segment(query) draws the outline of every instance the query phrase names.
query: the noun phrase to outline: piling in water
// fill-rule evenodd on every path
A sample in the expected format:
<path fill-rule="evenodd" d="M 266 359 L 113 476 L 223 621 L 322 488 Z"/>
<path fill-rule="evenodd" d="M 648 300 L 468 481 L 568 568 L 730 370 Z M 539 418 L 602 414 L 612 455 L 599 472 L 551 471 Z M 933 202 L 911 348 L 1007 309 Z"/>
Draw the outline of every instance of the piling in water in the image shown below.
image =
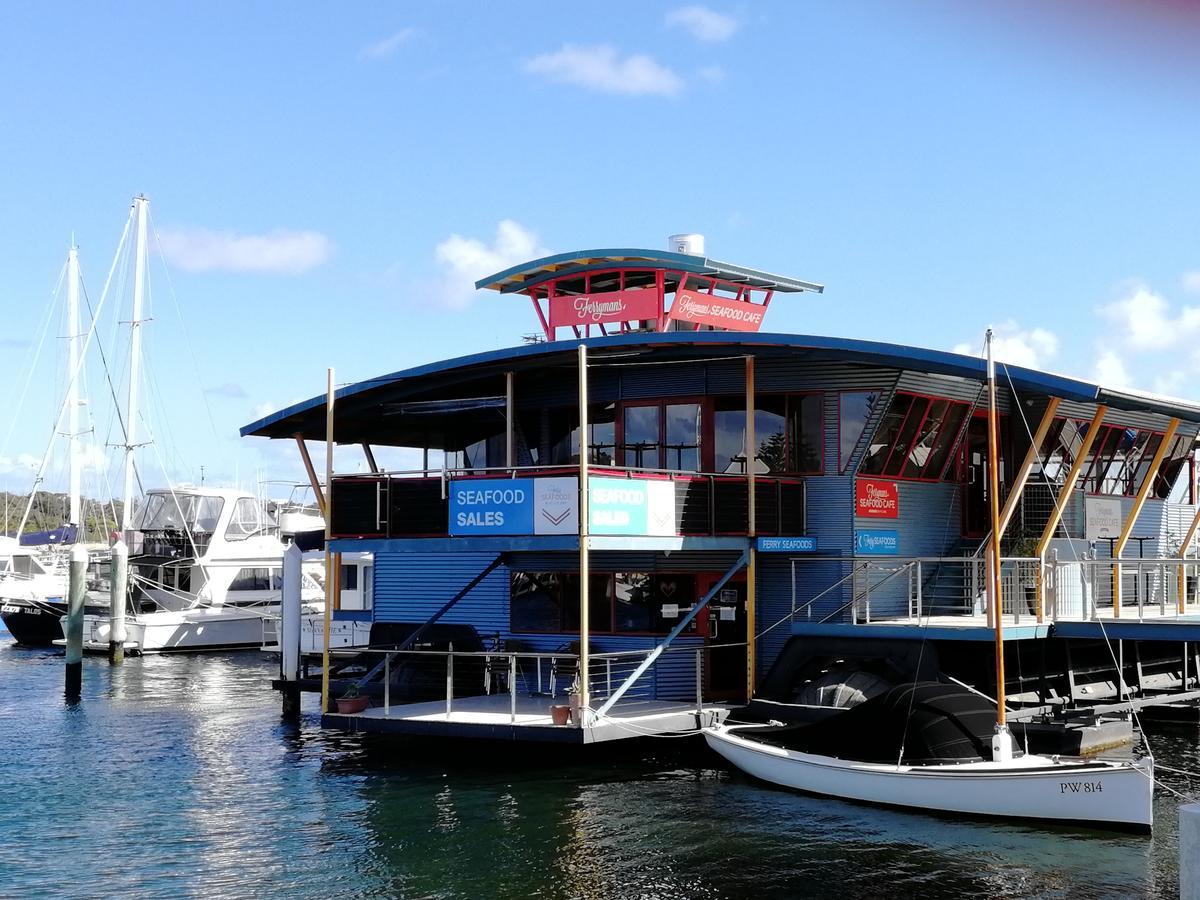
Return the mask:
<path fill-rule="evenodd" d="M 66 645 L 65 694 L 68 699 L 78 699 L 81 695 L 83 626 L 88 558 L 86 550 L 78 544 L 72 548 L 69 569 L 68 602 L 66 620 Z"/>
<path fill-rule="evenodd" d="M 1180 817 L 1179 832 L 1180 883 L 1180 900 L 1200 900 L 1200 802 L 1181 806 L 1179 812 Z"/>
<path fill-rule="evenodd" d="M 128 563 L 128 548 L 122 540 L 118 540 L 111 548 L 110 632 L 109 653 L 109 663 L 120 664 L 124 659 L 124 646 L 126 638 L 125 618 Z"/>
<path fill-rule="evenodd" d="M 283 568 L 281 619 L 279 634 L 282 689 L 282 711 L 284 716 L 290 719 L 298 718 L 300 710 L 300 689 L 299 685 L 301 612 L 302 551 L 293 543 L 284 553 Z"/>

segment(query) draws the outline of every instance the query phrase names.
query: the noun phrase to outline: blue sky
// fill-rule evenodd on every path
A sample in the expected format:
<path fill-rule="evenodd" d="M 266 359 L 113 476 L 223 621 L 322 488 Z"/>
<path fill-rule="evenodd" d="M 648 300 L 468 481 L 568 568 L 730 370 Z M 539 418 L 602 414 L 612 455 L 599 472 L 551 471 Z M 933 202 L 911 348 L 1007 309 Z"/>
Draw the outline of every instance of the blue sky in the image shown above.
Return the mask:
<path fill-rule="evenodd" d="M 315 4 L 182 4 L 0 7 L 0 290 L 0 392 L 17 398 L 72 231 L 77 236 L 89 295 L 98 296 L 133 194 L 145 192 L 167 261 L 153 262 L 154 320 L 146 329 L 154 398 L 147 416 L 161 449 L 142 464 L 154 483 L 158 452 L 171 478 L 219 480 L 297 477 L 294 448 L 238 438 L 236 429 L 261 414 L 323 391 L 326 365 L 343 383 L 456 354 L 514 344 L 537 327 L 527 303 L 469 290 L 473 278 L 537 253 L 600 246 L 663 246 L 669 232 L 703 231 L 710 256 L 827 284 L 826 294 L 788 297 L 772 306 L 767 329 L 977 349 L 987 324 L 1000 328 L 1002 352 L 1013 361 L 1194 398 L 1200 316 L 1200 60 L 1200 18 L 1176 3 L 892 3 Z M 0 422 L 0 482 L 23 491 L 52 429 L 60 341 L 48 340 L 25 401 Z M 98 369 L 88 375 L 97 446 L 112 438 Z M 122 342 L 109 324 L 103 333 L 109 355 L 120 358 Z"/>

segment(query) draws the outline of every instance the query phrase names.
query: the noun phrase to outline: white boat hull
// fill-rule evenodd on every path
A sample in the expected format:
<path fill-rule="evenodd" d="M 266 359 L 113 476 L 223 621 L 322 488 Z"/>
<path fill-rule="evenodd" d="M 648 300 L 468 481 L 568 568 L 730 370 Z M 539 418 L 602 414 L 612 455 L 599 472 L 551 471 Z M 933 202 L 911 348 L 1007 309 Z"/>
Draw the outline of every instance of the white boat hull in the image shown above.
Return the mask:
<path fill-rule="evenodd" d="M 756 778 L 782 786 L 832 797 L 932 811 L 1035 820 L 1071 822 L 1147 830 L 1152 824 L 1153 773 L 1149 762 L 1072 761 L 1028 755 L 1005 762 L 981 762 L 931 766 L 893 766 L 851 761 L 799 752 L 743 738 L 737 732 L 749 726 L 719 726 L 704 730 L 708 745 L 739 769 Z"/>
<path fill-rule="evenodd" d="M 219 607 L 195 609 L 177 612 L 167 611 L 140 614 L 126 618 L 126 646 L 141 653 L 201 651 L 263 646 L 263 615 L 259 613 Z M 84 649 L 95 652 L 108 651 L 111 622 L 106 616 L 84 616 Z M 278 607 L 270 611 L 278 616 Z"/>

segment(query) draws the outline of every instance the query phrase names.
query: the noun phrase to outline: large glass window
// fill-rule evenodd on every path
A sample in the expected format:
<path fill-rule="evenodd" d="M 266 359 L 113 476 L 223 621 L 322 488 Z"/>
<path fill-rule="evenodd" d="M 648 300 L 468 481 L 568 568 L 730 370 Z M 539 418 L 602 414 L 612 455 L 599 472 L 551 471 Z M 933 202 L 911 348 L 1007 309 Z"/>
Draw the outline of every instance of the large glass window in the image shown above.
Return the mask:
<path fill-rule="evenodd" d="M 623 421 L 623 465 L 630 467 L 660 468 L 659 452 L 662 444 L 662 437 L 659 404 L 653 405 L 625 406 Z"/>
<path fill-rule="evenodd" d="M 714 422 L 714 441 L 715 471 L 719 473 L 746 474 L 746 409 L 744 400 L 736 398 L 720 398 L 715 401 Z M 755 455 L 755 471 L 759 474 L 784 471 L 786 462 L 786 399 L 781 396 L 756 396 L 754 422 L 757 451 Z"/>
<path fill-rule="evenodd" d="M 587 439 L 590 463 L 600 465 L 614 465 L 616 458 L 615 426 L 616 422 L 616 403 L 590 405 L 588 410 Z M 579 431 L 577 414 L 572 410 L 557 415 L 551 419 L 551 464 L 559 466 L 579 462 Z"/>
<path fill-rule="evenodd" d="M 251 498 L 245 497 L 239 499 L 234 506 L 231 518 L 225 532 L 225 538 L 230 541 L 241 541 L 264 530 L 267 525 L 258 502 Z"/>
<path fill-rule="evenodd" d="M 875 431 L 859 469 L 861 474 L 920 480 L 939 480 L 954 469 L 948 462 L 957 443 L 968 411 L 967 404 L 942 398 L 930 398 L 897 392 Z"/>
<path fill-rule="evenodd" d="M 1190 503 L 1195 502 L 1193 495 L 1194 486 L 1193 481 L 1192 451 L 1195 439 L 1190 436 L 1177 436 L 1163 461 L 1155 482 L 1154 495 L 1161 499 L 1181 497 L 1177 502 Z"/>
<path fill-rule="evenodd" d="M 843 392 L 839 398 L 839 471 L 844 473 L 851 460 L 852 456 L 861 438 L 866 425 L 875 409 L 881 395 L 877 392 Z"/>
<path fill-rule="evenodd" d="M 804 473 L 821 473 L 823 457 L 823 397 L 820 393 L 788 396 L 788 426 L 787 445 L 788 457 L 785 471 Z"/>
<path fill-rule="evenodd" d="M 681 471 L 701 471 L 701 440 L 702 426 L 701 405 L 697 403 L 665 404 L 664 415 L 666 429 L 665 454 L 665 468 Z"/>
<path fill-rule="evenodd" d="M 589 587 L 589 623 L 591 633 L 666 633 L 695 601 L 695 578 L 689 574 L 653 573 L 592 574 Z M 557 633 L 577 633 L 579 626 L 579 575 L 572 572 L 513 572 L 511 576 L 511 627 L 514 632 Z"/>
<path fill-rule="evenodd" d="M 1121 496 L 1135 496 L 1150 473 L 1150 467 L 1161 446 L 1164 435 L 1158 432 L 1142 430 L 1116 425 L 1104 426 L 1093 444 L 1092 457 L 1085 467 L 1081 485 L 1087 493 Z M 1167 498 L 1190 454 L 1192 439 L 1180 437 L 1173 440 L 1165 454 L 1154 481 L 1153 496 Z"/>

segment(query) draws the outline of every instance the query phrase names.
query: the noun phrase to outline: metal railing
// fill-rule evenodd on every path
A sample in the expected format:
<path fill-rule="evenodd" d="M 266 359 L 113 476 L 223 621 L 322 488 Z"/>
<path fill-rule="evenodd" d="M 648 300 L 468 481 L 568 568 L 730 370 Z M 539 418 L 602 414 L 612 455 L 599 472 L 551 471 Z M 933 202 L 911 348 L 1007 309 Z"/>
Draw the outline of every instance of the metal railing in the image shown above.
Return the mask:
<path fill-rule="evenodd" d="M 579 656 L 572 653 L 493 650 L 473 651 L 439 650 L 395 650 L 373 648 L 331 651 L 332 657 L 344 659 L 366 655 L 382 657 L 381 690 L 373 689 L 372 694 L 381 694 L 383 715 L 413 704 L 443 703 L 447 719 L 457 712 L 479 712 L 477 704 L 467 702 L 472 698 L 508 695 L 508 722 L 518 724 L 519 716 L 528 715 L 528 706 L 520 702 L 523 697 L 541 698 L 551 705 L 570 705 L 579 688 Z M 648 670 L 630 684 L 625 684 L 655 648 L 589 654 L 589 711 L 574 716 L 575 726 L 593 724 L 599 707 L 621 690 L 619 699 L 607 716 L 632 715 L 663 702 L 703 711 L 712 664 L 705 659 L 718 652 L 724 654 L 744 653 L 745 643 L 668 647 Z M 660 673 L 665 659 L 673 660 L 670 686 L 664 685 Z M 403 696 L 396 696 L 398 675 L 405 679 Z M 744 677 L 744 665 L 731 667 Z"/>
<path fill-rule="evenodd" d="M 448 485 L 450 478 L 509 479 L 520 477 L 575 477 L 576 466 L 534 466 L 509 468 L 448 470 L 432 475 L 423 470 L 334 476 L 332 535 L 343 538 L 368 537 L 434 537 L 447 535 L 449 514 Z M 748 480 L 745 475 L 606 465 L 592 468 L 592 476 L 671 481 L 675 491 L 676 531 L 684 535 L 747 534 L 748 528 Z M 805 526 L 805 480 L 801 477 L 761 475 L 755 477 L 756 532 L 768 535 L 803 534 Z"/>

